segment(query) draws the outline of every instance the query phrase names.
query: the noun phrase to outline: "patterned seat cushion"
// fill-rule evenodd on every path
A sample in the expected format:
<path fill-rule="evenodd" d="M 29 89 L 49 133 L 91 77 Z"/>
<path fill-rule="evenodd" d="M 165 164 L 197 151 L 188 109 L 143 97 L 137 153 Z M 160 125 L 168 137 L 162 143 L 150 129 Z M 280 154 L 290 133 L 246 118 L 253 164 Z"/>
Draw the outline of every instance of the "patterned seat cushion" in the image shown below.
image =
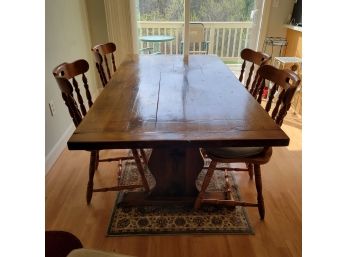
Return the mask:
<path fill-rule="evenodd" d="M 260 153 L 264 150 L 264 147 L 222 147 L 218 148 L 206 148 L 205 150 L 207 154 L 209 154 L 213 155 L 217 157 L 229 159 L 229 158 L 248 157 L 256 155 Z"/>

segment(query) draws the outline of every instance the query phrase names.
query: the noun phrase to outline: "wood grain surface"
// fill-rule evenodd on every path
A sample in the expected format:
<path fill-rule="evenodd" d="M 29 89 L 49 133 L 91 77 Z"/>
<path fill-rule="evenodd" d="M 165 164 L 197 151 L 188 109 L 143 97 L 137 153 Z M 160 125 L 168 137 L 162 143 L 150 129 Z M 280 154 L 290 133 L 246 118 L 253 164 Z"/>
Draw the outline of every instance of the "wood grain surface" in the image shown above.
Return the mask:
<path fill-rule="evenodd" d="M 72 150 L 91 150 L 121 148 L 193 147 L 232 146 L 285 146 L 289 144 L 289 138 L 275 123 L 232 73 L 217 56 L 207 55 L 197 55 L 191 56 L 188 66 L 184 64 L 181 56 L 150 55 L 152 56 L 132 56 L 119 67 L 110 80 L 68 142 L 68 148 Z"/>

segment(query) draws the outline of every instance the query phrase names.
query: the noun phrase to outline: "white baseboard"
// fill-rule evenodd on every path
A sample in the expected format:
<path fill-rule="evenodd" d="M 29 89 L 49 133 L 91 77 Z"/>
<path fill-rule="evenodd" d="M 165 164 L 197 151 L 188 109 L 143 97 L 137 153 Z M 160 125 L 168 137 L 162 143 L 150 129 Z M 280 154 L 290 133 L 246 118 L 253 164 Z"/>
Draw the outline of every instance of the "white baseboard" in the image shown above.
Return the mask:
<path fill-rule="evenodd" d="M 75 127 L 73 123 L 71 123 L 71 124 L 63 134 L 58 141 L 54 146 L 50 152 L 46 155 L 45 162 L 45 174 L 47 175 L 48 172 L 52 167 L 64 149 L 68 140 L 74 131 L 75 129 Z"/>

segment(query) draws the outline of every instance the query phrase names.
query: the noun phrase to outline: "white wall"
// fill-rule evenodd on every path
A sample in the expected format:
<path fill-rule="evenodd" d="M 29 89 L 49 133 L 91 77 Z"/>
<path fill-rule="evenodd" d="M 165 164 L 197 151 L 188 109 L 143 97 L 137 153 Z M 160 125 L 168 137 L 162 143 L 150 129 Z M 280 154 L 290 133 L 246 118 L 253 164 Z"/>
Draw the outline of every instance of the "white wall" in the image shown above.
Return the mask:
<path fill-rule="evenodd" d="M 101 44 L 109 42 L 107 30 L 105 10 L 104 1 L 102 0 L 85 0 L 86 1 L 87 15 L 90 35 L 91 41 L 91 45 L 92 47 L 98 44 Z M 104 87 L 103 86 L 100 79 L 98 79 L 97 84 L 98 88 L 102 89 Z M 98 73 L 96 69 L 95 76 L 99 78 L 99 74 Z"/>
<path fill-rule="evenodd" d="M 271 8 L 270 13 L 268 25 L 267 36 L 276 37 L 286 37 L 286 30 L 283 25 L 289 22 L 292 12 L 295 1 L 293 0 L 272 0 Z"/>
<path fill-rule="evenodd" d="M 46 166 L 46 173 L 57 155 L 66 144 L 66 138 L 70 136 L 74 127 L 66 106 L 65 106 L 56 82 L 52 74 L 52 69 L 63 62 L 71 62 L 80 59 L 84 59 L 88 61 L 90 65 L 90 70 L 87 75 L 92 95 L 96 96 L 96 79 L 93 59 L 92 59 L 90 34 L 88 27 L 85 0 L 46 0 L 45 5 L 45 86 L 45 144 Z M 56 113 L 52 118 L 48 104 L 51 100 L 54 102 Z"/>
<path fill-rule="evenodd" d="M 100 0 L 86 0 L 86 4 L 87 8 L 89 25 L 90 30 L 91 40 L 93 46 L 99 44 L 105 43 L 109 41 L 107 32 L 106 21 L 105 10 L 104 1 Z"/>
<path fill-rule="evenodd" d="M 264 0 L 264 19 L 262 20 L 262 24 L 260 36 L 260 40 L 258 46 L 258 50 L 262 51 L 263 44 L 265 37 L 286 37 L 286 28 L 284 28 L 284 24 L 288 22 L 291 16 L 295 0 Z"/>

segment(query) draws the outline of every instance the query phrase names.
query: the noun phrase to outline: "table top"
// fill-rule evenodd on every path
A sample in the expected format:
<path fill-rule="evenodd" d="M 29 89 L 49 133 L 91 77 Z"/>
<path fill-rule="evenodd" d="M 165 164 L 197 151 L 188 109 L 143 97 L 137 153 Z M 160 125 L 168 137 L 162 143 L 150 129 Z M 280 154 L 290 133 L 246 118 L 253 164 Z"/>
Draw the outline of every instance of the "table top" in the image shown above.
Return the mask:
<path fill-rule="evenodd" d="M 149 36 L 144 36 L 140 37 L 141 42 L 142 41 L 149 42 L 163 42 L 170 41 L 174 40 L 174 36 L 164 35 L 151 35 Z"/>
<path fill-rule="evenodd" d="M 176 145 L 186 147 L 239 146 L 285 146 L 289 144 L 289 138 L 249 93 L 230 70 L 217 56 L 209 55 L 196 55 L 190 56 L 188 65 L 183 64 L 183 56 L 167 55 L 135 55 L 128 58 L 117 70 L 73 134 L 68 142 L 68 148 L 72 150 L 91 150 L 121 148 L 142 148 L 165 147 Z"/>

